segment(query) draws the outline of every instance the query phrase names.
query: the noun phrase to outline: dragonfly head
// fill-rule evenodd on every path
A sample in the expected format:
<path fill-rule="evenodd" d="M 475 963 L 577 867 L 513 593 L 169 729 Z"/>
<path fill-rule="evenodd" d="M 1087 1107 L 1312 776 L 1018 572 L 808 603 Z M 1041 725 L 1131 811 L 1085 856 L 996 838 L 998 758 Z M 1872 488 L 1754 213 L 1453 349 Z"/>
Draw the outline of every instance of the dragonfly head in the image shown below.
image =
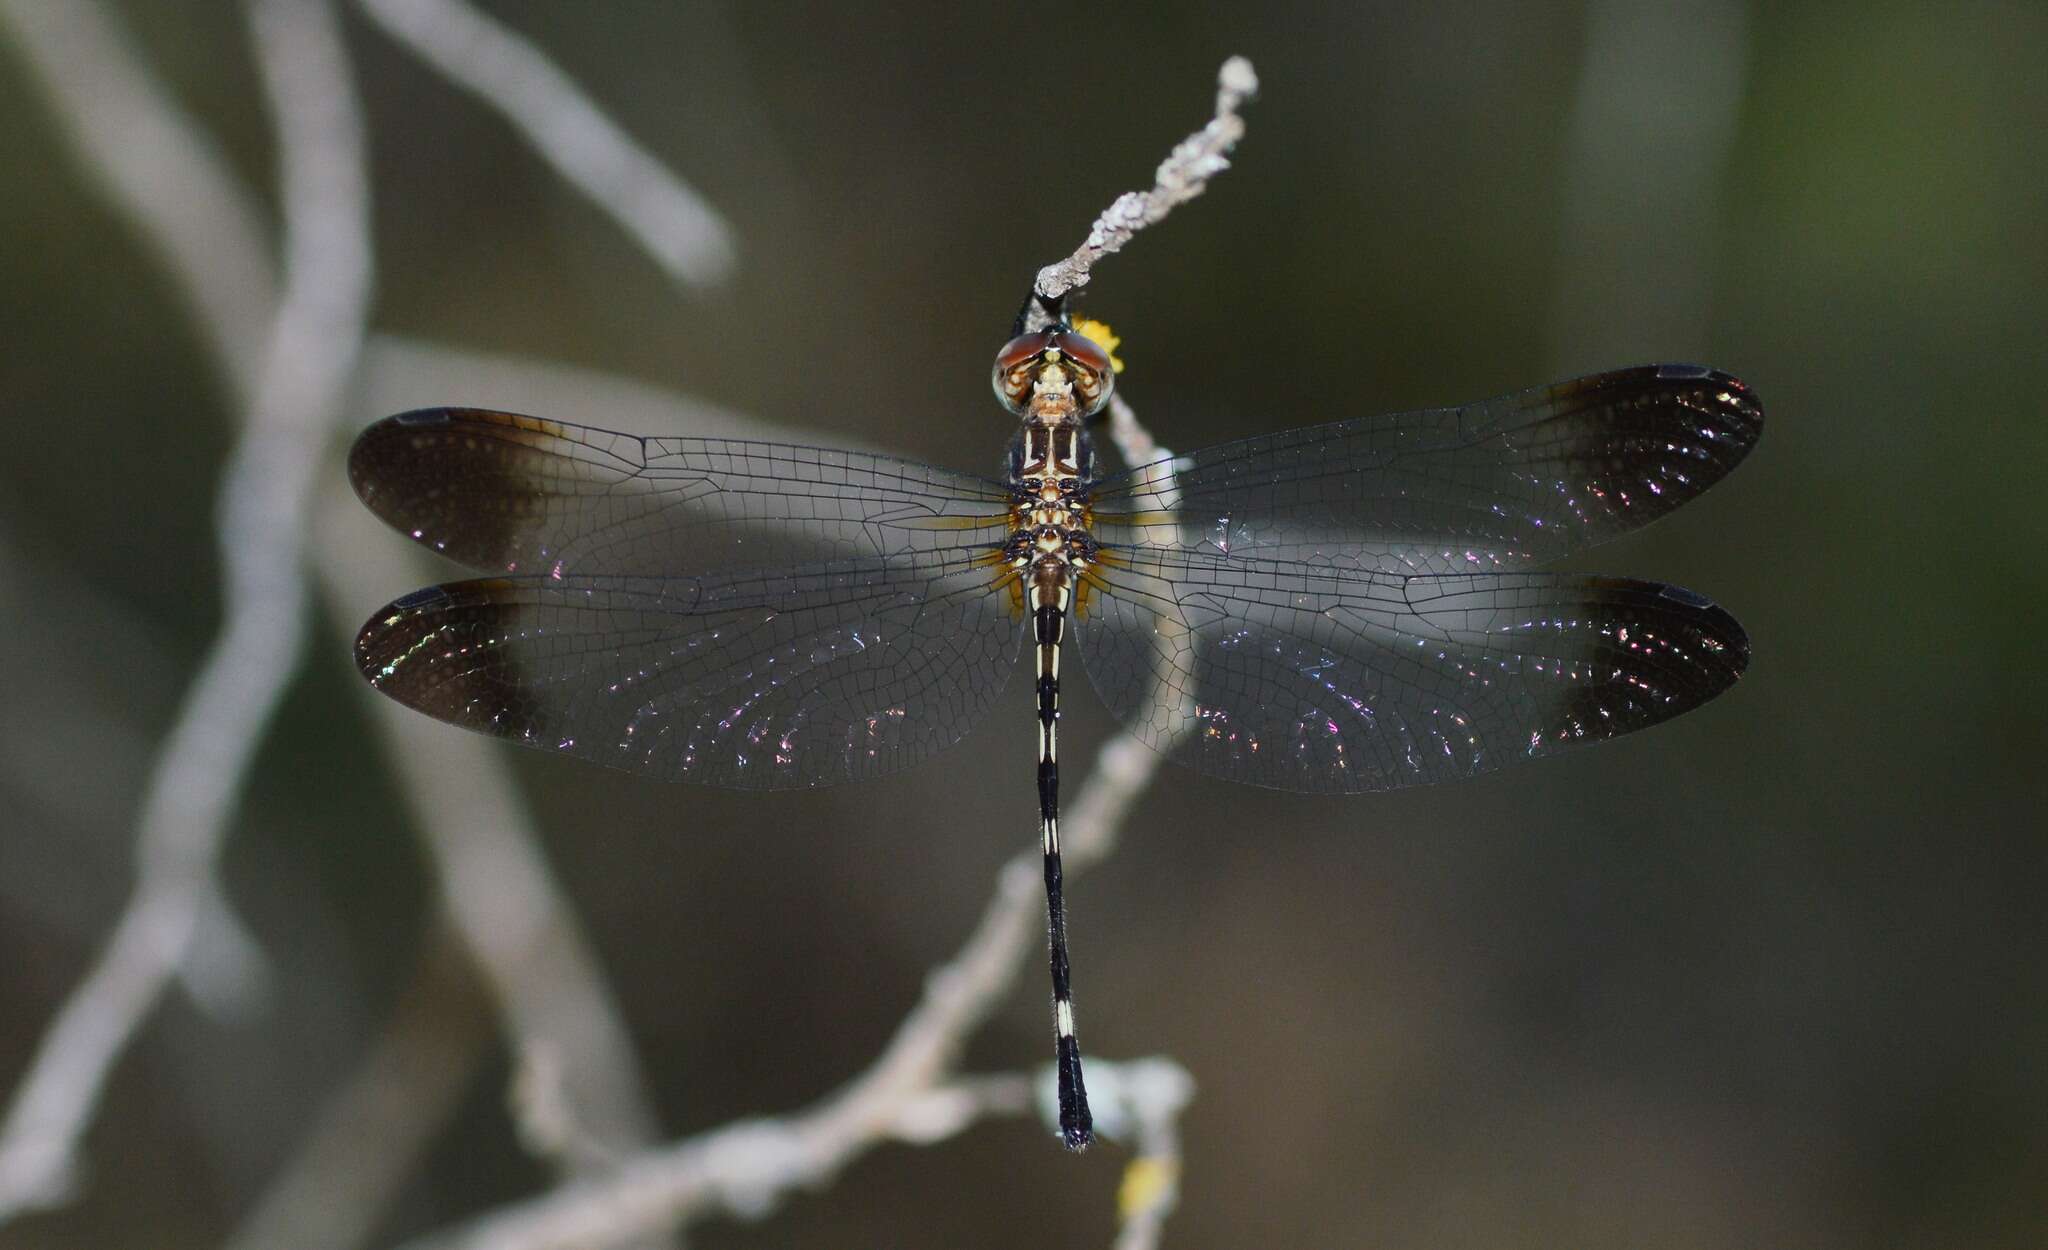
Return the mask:
<path fill-rule="evenodd" d="M 1071 395 L 1079 416 L 1092 416 L 1106 404 L 1113 388 L 1114 371 L 1110 354 L 1104 347 L 1067 326 L 1055 325 L 1039 332 L 1017 336 L 998 352 L 992 372 L 992 386 L 999 401 L 1013 414 L 1024 415 L 1036 394 Z"/>

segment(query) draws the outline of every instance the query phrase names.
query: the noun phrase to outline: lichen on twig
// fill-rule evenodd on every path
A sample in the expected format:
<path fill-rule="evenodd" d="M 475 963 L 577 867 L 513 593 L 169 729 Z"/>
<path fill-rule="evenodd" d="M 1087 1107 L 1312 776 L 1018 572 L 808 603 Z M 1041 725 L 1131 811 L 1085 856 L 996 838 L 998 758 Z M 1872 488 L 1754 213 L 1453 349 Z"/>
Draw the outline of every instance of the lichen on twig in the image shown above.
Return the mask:
<path fill-rule="evenodd" d="M 1176 207 L 1202 194 L 1211 179 L 1229 167 L 1228 154 L 1246 131 L 1239 110 L 1257 92 L 1257 77 L 1249 60 L 1233 56 L 1220 67 L 1214 118 L 1179 144 L 1156 169 L 1154 186 L 1148 190 L 1128 192 L 1118 197 L 1095 221 L 1082 245 L 1071 256 L 1040 269 L 1035 285 L 1036 294 L 1047 300 L 1055 300 L 1088 283 L 1096 261 L 1123 248 L 1138 232 L 1165 219 Z"/>

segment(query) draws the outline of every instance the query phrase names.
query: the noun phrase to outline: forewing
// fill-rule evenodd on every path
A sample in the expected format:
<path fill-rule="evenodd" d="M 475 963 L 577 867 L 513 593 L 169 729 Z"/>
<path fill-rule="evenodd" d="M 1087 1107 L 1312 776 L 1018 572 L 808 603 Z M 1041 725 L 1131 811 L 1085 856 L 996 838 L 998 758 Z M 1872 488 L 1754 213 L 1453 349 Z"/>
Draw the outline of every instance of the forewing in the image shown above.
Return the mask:
<path fill-rule="evenodd" d="M 1698 366 L 1660 365 L 1604 373 L 1462 407 L 1382 415 L 1249 438 L 1144 467 L 1104 482 L 1092 493 L 1095 534 L 1111 546 L 1150 546 L 1319 564 L 1342 570 L 1398 574 L 1479 572 L 1523 567 L 1599 543 L 1664 515 L 1721 479 L 1745 456 L 1761 434 L 1762 407 L 1748 387 L 1730 375 Z"/>
<path fill-rule="evenodd" d="M 743 440 L 641 437 L 489 410 L 441 407 L 403 414 L 376 423 L 359 437 L 348 458 L 351 481 L 366 505 L 389 524 L 423 544 L 481 572 L 643 575 L 745 568 L 942 550 L 975 540 L 998 545 L 1006 532 L 1007 493 L 997 483 L 909 461 L 863 453 Z"/>
<path fill-rule="evenodd" d="M 956 741 L 981 718 L 1013 669 L 1023 632 L 1010 597 L 975 550 L 964 548 L 912 560 L 844 560 L 777 572 L 741 572 L 666 579 L 573 574 L 468 581 L 419 591 L 380 610 L 362 629 L 356 644 L 359 669 L 380 692 L 440 720 L 518 743 L 668 780 L 760 789 L 812 786 L 877 776 L 910 767 Z"/>
<path fill-rule="evenodd" d="M 1628 732 L 1677 716 L 1729 688 L 1747 664 L 1747 640 L 1733 617 L 1690 591 L 1629 579 L 1540 574 L 1417 576 L 1337 572 L 1318 566 L 1137 549 L 1091 569 L 1074 634 L 1087 672 L 1109 706 L 1141 739 L 1182 765 L 1225 779 L 1299 792 L 1361 792 L 1455 779 Z"/>

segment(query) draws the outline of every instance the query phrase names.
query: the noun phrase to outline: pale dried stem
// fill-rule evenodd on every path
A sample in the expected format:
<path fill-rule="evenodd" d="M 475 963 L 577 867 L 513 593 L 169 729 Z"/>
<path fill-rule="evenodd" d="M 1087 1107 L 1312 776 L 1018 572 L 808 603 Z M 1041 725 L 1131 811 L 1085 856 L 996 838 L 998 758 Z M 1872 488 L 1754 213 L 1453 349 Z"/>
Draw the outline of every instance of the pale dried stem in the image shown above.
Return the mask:
<path fill-rule="evenodd" d="M 1151 1250 L 1158 1245 L 1166 1219 L 1178 1203 L 1182 1165 L 1177 1120 L 1194 1094 L 1192 1077 L 1172 1060 L 1154 1058 L 1121 1065 L 1107 1091 L 1116 1099 L 1115 1112 L 1129 1122 L 1125 1132 L 1135 1148 L 1135 1156 L 1127 1167 L 1119 1195 L 1119 1229 L 1114 1250 Z"/>
<path fill-rule="evenodd" d="M 1175 207 L 1200 195 L 1212 178 L 1230 166 L 1226 155 L 1245 134 L 1239 108 L 1257 92 L 1257 78 L 1248 59 L 1233 56 L 1221 66 L 1214 119 L 1179 144 L 1156 169 L 1154 186 L 1150 190 L 1128 192 L 1118 197 L 1094 222 L 1085 241 L 1070 257 L 1040 269 L 1035 285 L 1038 295 L 1053 300 L 1088 283 L 1094 263 L 1126 245 L 1138 232 L 1164 219 Z"/>
<path fill-rule="evenodd" d="M 905 1110 L 940 1086 L 965 1040 L 1001 1000 L 1043 938 L 1041 858 L 1035 849 L 1010 860 L 998 875 L 995 893 L 965 947 L 928 977 L 925 992 L 873 1064 L 848 1084 L 807 1110 L 784 1117 L 741 1122 L 626 1160 L 613 1173 L 504 1208 L 460 1228 L 413 1243 L 414 1250 L 530 1250 L 611 1245 L 711 1214 L 759 1215 L 791 1189 L 817 1186 L 874 1145 L 896 1136 Z M 1128 734 L 1119 734 L 1106 745 L 1062 828 L 1068 871 L 1080 873 L 1109 853 L 1125 814 L 1159 767 L 1160 757 Z"/>
<path fill-rule="evenodd" d="M 544 159 L 624 228 L 679 282 L 691 287 L 715 286 L 729 274 L 736 258 L 731 232 L 720 216 L 686 183 L 629 137 L 534 45 L 462 0 L 358 0 L 364 12 L 395 39 L 500 112 Z"/>
<path fill-rule="evenodd" d="M 97 0 L 45 5 L 32 0 L 0 0 L 0 17 L 88 172 L 163 262 L 248 413 L 298 418 L 313 450 L 323 443 L 332 405 L 266 399 L 266 325 L 274 316 L 276 282 L 259 209 L 219 158 L 214 144 L 137 58 L 116 16 Z M 196 918 L 178 890 L 143 887 L 96 974 L 66 1006 L 18 1094 L 0 1145 L 0 1219 L 27 1201 L 56 1201 L 106 1071 L 157 996 L 184 935 L 224 928 L 226 911 L 212 895 L 201 899 Z M 574 955 L 525 963 L 505 957 L 483 961 L 510 1030 L 568 1016 L 576 1023 L 555 1038 L 576 1081 L 586 1121 L 623 1146 L 645 1141 L 645 1096 L 622 1024 L 591 959 Z M 423 1085 L 418 1098 L 392 1094 L 367 1073 L 353 1088 L 382 1098 L 392 1116 L 413 1115 L 413 1132 L 384 1131 L 378 1167 L 333 1158 L 315 1135 L 308 1158 L 286 1168 L 280 1201 L 317 1200 L 322 1193 L 348 1194 L 354 1216 L 368 1220 L 392 1197 L 365 1182 L 379 1176 L 394 1186 L 410 1168 L 402 1142 L 421 1139 L 441 1105 Z M 373 383 L 397 376 L 425 387 L 437 365 L 458 380 L 475 372 L 470 358 L 382 342 L 367 361 Z M 515 845 L 502 858 L 544 872 L 529 819 L 515 808 L 500 807 L 483 836 Z M 499 903 L 553 909 L 527 923 L 581 953 L 573 919 L 548 884 Z M 528 369 L 516 376 L 564 388 L 590 384 L 598 400 L 633 391 L 629 384 L 575 372 Z M 250 651 L 237 667 L 282 683 L 295 655 Z M 438 791 L 415 800 L 424 809 L 460 807 L 461 795 L 444 792 L 452 775 L 417 777 L 417 785 Z M 188 846 L 175 855 L 143 853 L 144 863 L 190 874 L 195 868 Z M 327 358 L 355 336 L 320 334 L 300 368 Z M 310 448 L 296 470 L 269 476 L 269 486 L 302 489 L 314 459 Z M 318 1217 L 265 1202 L 257 1214 L 272 1227 Z M 296 521 L 258 527 L 293 543 L 305 527 Z M 330 298 L 349 292 L 348 280 L 318 281 Z M 308 79 L 303 105 L 316 102 L 323 78 Z M 490 947 L 488 934 L 466 936 L 476 950 Z M 388 586 L 353 596 L 366 602 L 390 592 Z M 494 773 L 503 797 L 515 793 L 509 779 Z M 250 744 L 262 725 L 245 720 Z M 294 576 L 291 612 L 302 593 Z M 237 779 L 221 773 L 224 794 Z"/>
<path fill-rule="evenodd" d="M 1138 420 L 1134 411 L 1122 394 L 1113 392 L 1109 404 L 1108 435 L 1127 467 L 1136 468 L 1173 457 L 1173 453 L 1158 443 Z"/>
<path fill-rule="evenodd" d="M 223 362 L 244 408 L 252 402 L 263 366 L 263 350 L 275 305 L 275 265 L 267 250 L 264 214 L 233 176 L 212 137 L 190 121 L 140 60 L 120 19 L 100 0 L 0 0 L 0 24 L 51 109 L 50 117 L 81 156 L 80 165 L 171 274 L 205 343 Z"/>
<path fill-rule="evenodd" d="M 598 421 L 610 427 L 658 436 L 678 435 L 808 443 L 821 437 L 815 429 L 777 424 L 617 374 L 528 357 L 488 353 L 389 334 L 377 334 L 370 338 L 363 367 L 362 408 L 383 413 L 447 403 L 455 395 L 465 404 L 540 414 L 570 421 Z M 835 435 L 833 445 L 851 450 L 887 451 L 881 447 L 848 441 Z"/>
<path fill-rule="evenodd" d="M 369 707 L 419 834 L 426 841 L 440 879 L 443 902 L 482 970 L 494 1003 L 515 1046 L 550 1046 L 562 1061 L 568 1096 L 580 1122 L 611 1150 L 636 1146 L 653 1138 L 640 1067 L 595 958 L 540 851 L 538 835 L 518 798 L 519 784 L 498 745 L 480 736 L 458 733 L 387 700 L 377 699 Z M 413 549 L 395 540 L 336 477 L 316 526 L 317 565 L 336 621 L 351 638 L 361 615 L 427 578 Z"/>
<path fill-rule="evenodd" d="M 347 1250 L 365 1243 L 382 1220 L 393 1195 L 404 1188 L 435 1131 L 453 1111 L 486 1053 L 492 1036 L 482 985 L 461 937 L 443 916 L 434 928 L 384 1030 L 356 1071 L 313 1116 L 310 1128 L 228 1244 L 228 1250 Z"/>
<path fill-rule="evenodd" d="M 186 957 L 204 912 L 216 902 L 215 862 L 257 743 L 299 661 L 303 645 L 302 535 L 313 474 L 361 341 L 372 275 L 360 122 L 334 15 L 321 0 L 255 0 L 250 17 L 262 76 L 278 131 L 285 221 L 282 289 L 240 437 L 223 474 L 217 536 L 224 570 L 224 622 L 150 776 L 139 821 L 136 891 L 109 945 L 46 1033 L 0 1132 L 0 1218 L 60 1197 L 109 1070 Z M 160 240 L 186 237 L 182 226 L 163 228 Z"/>
<path fill-rule="evenodd" d="M 1751 7 L 1736 0 L 1596 0 L 1583 14 L 1584 48 L 1559 171 L 1559 255 L 1550 322 L 1557 372 L 1567 375 L 1611 366 L 1618 361 L 1701 352 L 1707 345 L 1717 278 L 1717 234 L 1722 213 L 1721 192 L 1745 97 Z M 1686 48 L 1684 57 L 1668 56 L 1671 48 Z"/>

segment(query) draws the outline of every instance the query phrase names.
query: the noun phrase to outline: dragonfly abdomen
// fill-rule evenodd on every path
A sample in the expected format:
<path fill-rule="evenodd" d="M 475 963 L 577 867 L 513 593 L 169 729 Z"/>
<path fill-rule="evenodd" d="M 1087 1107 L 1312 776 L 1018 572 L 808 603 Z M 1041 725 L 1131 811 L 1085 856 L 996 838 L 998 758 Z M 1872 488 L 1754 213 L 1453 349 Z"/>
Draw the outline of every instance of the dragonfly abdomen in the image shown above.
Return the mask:
<path fill-rule="evenodd" d="M 1031 567 L 1030 601 L 1037 658 L 1038 783 L 1054 1009 L 1060 1121 L 1062 1135 L 1069 1148 L 1080 1149 L 1091 1140 L 1092 1128 L 1074 1023 L 1065 926 L 1059 829 L 1057 738 L 1060 651 L 1071 594 L 1071 569 L 1060 555 L 1044 556 Z"/>

